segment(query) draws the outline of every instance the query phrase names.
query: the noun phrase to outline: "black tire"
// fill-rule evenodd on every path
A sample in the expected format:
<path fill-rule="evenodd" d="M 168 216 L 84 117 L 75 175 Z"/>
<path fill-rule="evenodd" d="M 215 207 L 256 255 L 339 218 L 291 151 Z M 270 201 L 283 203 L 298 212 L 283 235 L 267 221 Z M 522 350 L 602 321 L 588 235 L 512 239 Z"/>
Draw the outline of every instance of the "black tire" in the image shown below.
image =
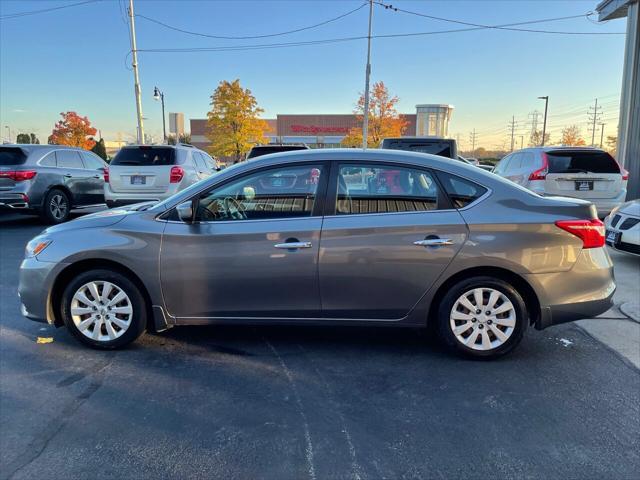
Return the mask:
<path fill-rule="evenodd" d="M 122 273 L 107 269 L 95 269 L 83 273 L 74 277 L 64 290 L 61 305 L 61 314 L 65 325 L 76 338 L 82 343 L 93 348 L 106 350 L 117 349 L 134 342 L 144 333 L 147 322 L 147 305 L 144 297 L 135 283 Z M 115 285 L 127 295 L 130 301 L 133 313 L 128 328 L 118 337 L 112 340 L 103 341 L 91 339 L 81 332 L 75 324 L 71 314 L 71 303 L 75 294 L 83 285 L 93 281 L 98 282 L 106 281 Z"/>
<path fill-rule="evenodd" d="M 438 306 L 437 330 L 439 337 L 443 343 L 454 351 L 469 357 L 490 359 L 499 357 L 508 353 L 520 343 L 530 322 L 529 316 L 525 302 L 519 292 L 509 283 L 501 279 L 485 276 L 479 276 L 463 280 L 449 289 Z M 515 313 L 515 325 L 506 341 L 497 347 L 486 350 L 475 349 L 463 344 L 454 333 L 451 324 L 450 316 L 455 305 L 459 298 L 467 292 L 477 288 L 482 288 L 496 290 L 505 295 L 512 305 Z M 486 328 L 485 334 L 490 336 L 494 340 L 498 340 L 493 331 L 498 325 L 488 326 L 483 320 L 482 322 L 474 316 L 473 322 L 479 328 Z M 482 343 L 482 338 L 478 338 L 478 343 Z M 466 323 L 462 320 L 460 324 Z"/>
<path fill-rule="evenodd" d="M 71 208 L 71 202 L 68 194 L 64 191 L 55 187 L 49 191 L 45 197 L 40 215 L 46 223 L 53 224 L 63 223 L 69 219 Z"/>
<path fill-rule="evenodd" d="M 112 201 L 105 201 L 107 208 L 110 209 L 115 208 L 117 205 L 117 203 Z"/>

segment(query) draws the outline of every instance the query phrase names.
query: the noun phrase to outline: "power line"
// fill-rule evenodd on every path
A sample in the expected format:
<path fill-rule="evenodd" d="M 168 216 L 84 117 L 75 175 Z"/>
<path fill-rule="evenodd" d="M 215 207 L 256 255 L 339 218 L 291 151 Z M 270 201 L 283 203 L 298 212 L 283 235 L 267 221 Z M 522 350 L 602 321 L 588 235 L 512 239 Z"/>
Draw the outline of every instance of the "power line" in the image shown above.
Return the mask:
<path fill-rule="evenodd" d="M 10 14 L 0 16 L 0 20 L 10 19 L 39 14 L 67 8 L 79 6 L 98 2 L 103 0 L 86 0 L 80 2 L 43 9 L 21 12 Z"/>
<path fill-rule="evenodd" d="M 531 29 L 511 28 L 515 26 L 549 22 L 579 18 L 586 18 L 594 12 L 588 12 L 583 14 L 539 20 L 521 22 L 503 25 L 490 25 L 480 24 L 424 14 L 419 12 L 411 11 L 396 7 L 390 4 L 386 4 L 381 2 L 373 2 L 387 9 L 412 15 L 445 22 L 469 26 L 484 29 L 494 29 L 535 33 L 555 34 L 576 35 L 601 34 L 601 35 L 622 34 L 626 34 L 623 32 L 578 32 L 556 31 Z"/>
<path fill-rule="evenodd" d="M 259 39 L 286 35 L 300 32 L 326 25 L 344 18 L 358 11 L 368 4 L 367 2 L 345 13 L 338 16 L 319 23 L 287 31 L 269 34 L 245 36 L 228 36 L 214 35 L 182 29 L 141 14 L 137 14 L 135 16 L 157 24 L 169 29 L 185 34 L 215 39 L 236 40 Z"/>

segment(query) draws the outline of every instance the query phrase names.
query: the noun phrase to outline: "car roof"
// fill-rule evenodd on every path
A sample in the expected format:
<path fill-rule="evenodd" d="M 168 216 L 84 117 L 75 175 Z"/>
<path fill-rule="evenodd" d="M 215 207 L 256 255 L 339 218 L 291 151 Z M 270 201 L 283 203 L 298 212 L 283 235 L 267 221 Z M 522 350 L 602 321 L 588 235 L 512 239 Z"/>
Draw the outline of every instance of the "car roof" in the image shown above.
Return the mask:
<path fill-rule="evenodd" d="M 575 150 L 603 152 L 604 150 L 600 148 L 588 146 L 570 146 L 563 145 L 559 146 L 548 146 L 528 147 L 509 153 L 515 153 L 521 151 L 544 151 L 544 152 L 560 150 L 575 151 Z"/>
<path fill-rule="evenodd" d="M 446 138 L 442 137 L 424 136 L 404 136 L 400 137 L 388 137 L 383 139 L 382 141 L 388 140 L 399 141 L 404 141 L 402 140 L 411 141 L 416 141 L 420 140 L 425 141 L 445 141 L 454 142 L 455 139 Z"/>
<path fill-rule="evenodd" d="M 39 150 L 54 150 L 65 149 L 81 151 L 87 151 L 87 150 L 77 147 L 68 146 L 64 145 L 46 144 L 2 144 L 0 147 L 8 147 L 19 148 L 29 152 Z"/>

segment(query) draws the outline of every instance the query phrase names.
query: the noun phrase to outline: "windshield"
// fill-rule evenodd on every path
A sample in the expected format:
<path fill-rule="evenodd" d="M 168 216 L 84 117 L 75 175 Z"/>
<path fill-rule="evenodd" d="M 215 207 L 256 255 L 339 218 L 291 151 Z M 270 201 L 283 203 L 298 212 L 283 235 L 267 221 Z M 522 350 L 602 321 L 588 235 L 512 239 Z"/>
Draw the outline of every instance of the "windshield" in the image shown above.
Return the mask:
<path fill-rule="evenodd" d="M 142 146 L 136 147 L 126 147 L 120 150 L 109 165 L 115 166 L 120 165 L 143 166 L 161 166 L 174 165 L 176 160 L 175 149 L 170 147 Z"/>
<path fill-rule="evenodd" d="M 620 173 L 620 169 L 616 161 L 607 152 L 601 151 L 590 151 L 553 151 L 547 153 L 549 168 L 549 173 Z"/>
<path fill-rule="evenodd" d="M 275 145 L 271 146 L 265 146 L 253 147 L 246 158 L 254 158 L 260 156 L 269 154 L 289 151 L 300 150 L 306 150 L 307 148 L 303 146 L 295 145 Z"/>
<path fill-rule="evenodd" d="M 451 143 L 446 141 L 428 141 L 422 140 L 418 141 L 396 140 L 384 141 L 383 148 L 400 150 L 404 150 L 423 153 L 436 155 L 451 158 L 452 154 Z"/>
<path fill-rule="evenodd" d="M 26 156 L 23 151 L 19 148 L 11 147 L 0 147 L 0 166 L 11 166 L 20 165 L 24 164 L 26 160 Z"/>

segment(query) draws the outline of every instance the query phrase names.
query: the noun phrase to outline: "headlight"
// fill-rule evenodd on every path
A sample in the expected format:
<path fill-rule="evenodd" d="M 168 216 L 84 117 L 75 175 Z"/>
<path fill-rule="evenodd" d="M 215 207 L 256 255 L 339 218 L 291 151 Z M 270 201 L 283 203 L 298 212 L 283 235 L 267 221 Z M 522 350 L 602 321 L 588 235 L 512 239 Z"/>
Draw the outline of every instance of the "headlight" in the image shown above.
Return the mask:
<path fill-rule="evenodd" d="M 44 237 L 36 237 L 30 241 L 27 245 L 25 249 L 25 257 L 27 258 L 36 256 L 40 253 L 52 243 L 52 240 Z"/>

